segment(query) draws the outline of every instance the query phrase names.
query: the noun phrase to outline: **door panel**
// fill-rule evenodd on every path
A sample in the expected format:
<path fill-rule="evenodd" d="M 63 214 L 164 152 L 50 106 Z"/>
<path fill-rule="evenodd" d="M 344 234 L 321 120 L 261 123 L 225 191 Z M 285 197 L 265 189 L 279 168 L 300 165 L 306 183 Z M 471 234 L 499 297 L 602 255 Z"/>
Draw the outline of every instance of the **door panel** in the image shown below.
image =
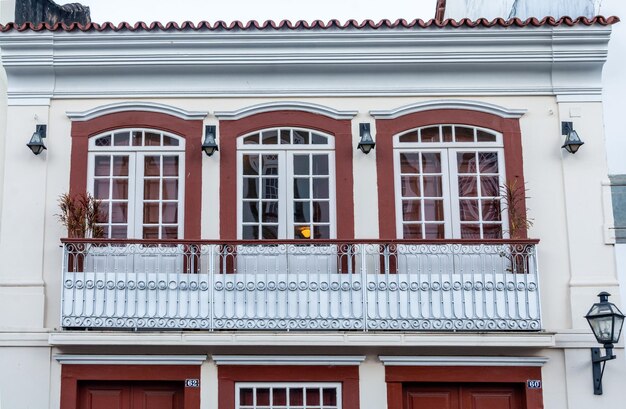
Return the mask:
<path fill-rule="evenodd" d="M 404 409 L 523 409 L 522 388 L 515 385 L 488 384 L 484 385 L 470 384 L 454 384 L 412 385 L 405 387 Z"/>
<path fill-rule="evenodd" d="M 182 382 L 112 382 L 103 381 L 79 384 L 79 409 L 184 409 L 184 391 Z"/>

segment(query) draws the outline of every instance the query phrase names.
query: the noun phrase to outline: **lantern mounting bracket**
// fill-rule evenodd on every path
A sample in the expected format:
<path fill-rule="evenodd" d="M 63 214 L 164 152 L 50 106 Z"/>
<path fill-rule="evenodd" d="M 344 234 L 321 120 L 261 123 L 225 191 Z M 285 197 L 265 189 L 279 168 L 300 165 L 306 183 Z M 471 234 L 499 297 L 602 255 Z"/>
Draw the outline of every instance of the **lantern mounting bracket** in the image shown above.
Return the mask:
<path fill-rule="evenodd" d="M 606 361 L 616 359 L 616 356 L 612 354 L 612 348 L 607 348 L 607 352 L 605 356 L 601 356 L 601 348 L 591 348 L 592 365 L 594 388 L 594 395 L 603 395 L 602 386 L 602 379 L 605 367 Z"/>

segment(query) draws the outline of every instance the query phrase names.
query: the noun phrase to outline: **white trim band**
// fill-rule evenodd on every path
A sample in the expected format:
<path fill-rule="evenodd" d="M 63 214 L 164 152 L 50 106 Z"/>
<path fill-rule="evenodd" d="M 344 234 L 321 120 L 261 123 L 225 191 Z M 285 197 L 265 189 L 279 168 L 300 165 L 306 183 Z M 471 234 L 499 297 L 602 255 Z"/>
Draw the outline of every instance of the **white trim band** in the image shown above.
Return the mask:
<path fill-rule="evenodd" d="M 365 360 L 365 356 L 322 356 L 268 355 L 249 356 L 243 355 L 213 355 L 212 358 L 216 365 L 289 365 L 330 366 L 352 366 L 359 365 Z"/>
<path fill-rule="evenodd" d="M 236 120 L 260 113 L 278 111 L 282 110 L 301 111 L 322 115 L 339 120 L 348 120 L 354 118 L 359 112 L 355 110 L 343 111 L 321 105 L 311 103 L 291 101 L 273 102 L 255 105 L 233 111 L 216 111 L 215 116 L 221 120 Z"/>
<path fill-rule="evenodd" d="M 510 109 L 497 105 L 479 101 L 461 100 L 434 100 L 404 106 L 390 110 L 373 110 L 369 112 L 371 116 L 377 119 L 394 119 L 408 114 L 439 109 L 445 109 L 468 110 L 482 112 L 492 114 L 504 118 L 520 118 L 528 111 L 524 109 Z"/>
<path fill-rule="evenodd" d="M 525 366 L 540 367 L 544 365 L 548 362 L 549 358 L 545 357 L 512 357 L 470 356 L 379 356 L 380 361 L 386 366 L 517 366 Z"/>
<path fill-rule="evenodd" d="M 207 360 L 207 355 L 74 355 L 58 354 L 53 356 L 60 364 L 87 365 L 200 365 Z"/>
<path fill-rule="evenodd" d="M 144 111 L 160 113 L 171 115 L 186 120 L 203 120 L 208 114 L 208 112 L 200 111 L 188 111 L 169 105 L 149 102 L 133 101 L 128 102 L 116 103 L 100 106 L 86 111 L 80 112 L 69 111 L 65 113 L 72 121 L 87 121 L 104 115 L 121 112 L 130 111 Z"/>

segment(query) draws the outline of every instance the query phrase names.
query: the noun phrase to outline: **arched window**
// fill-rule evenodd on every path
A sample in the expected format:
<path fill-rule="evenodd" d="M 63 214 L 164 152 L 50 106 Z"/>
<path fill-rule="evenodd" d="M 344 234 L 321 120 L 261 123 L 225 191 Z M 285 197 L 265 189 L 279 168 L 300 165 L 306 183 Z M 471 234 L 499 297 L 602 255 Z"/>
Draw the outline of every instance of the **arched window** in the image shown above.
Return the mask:
<path fill-rule="evenodd" d="M 98 222 L 103 228 L 105 237 L 113 238 L 176 239 L 183 237 L 183 202 L 185 166 L 185 139 L 171 133 L 145 128 L 124 128 L 94 136 L 89 139 L 88 178 L 88 190 L 102 202 L 102 210 Z"/>
<path fill-rule="evenodd" d="M 505 182 L 504 149 L 502 134 L 489 129 L 466 125 L 443 124 L 412 129 L 393 136 L 396 207 L 396 230 L 399 238 L 410 239 L 438 239 L 451 238 L 474 239 L 496 239 L 506 237 L 507 217 L 502 205 L 501 188 Z"/>
<path fill-rule="evenodd" d="M 335 176 L 334 139 L 332 135 L 305 128 L 285 127 L 274 127 L 242 135 L 237 140 L 239 180 L 238 185 L 238 237 L 245 240 L 268 239 L 327 239 L 336 237 L 335 218 Z"/>

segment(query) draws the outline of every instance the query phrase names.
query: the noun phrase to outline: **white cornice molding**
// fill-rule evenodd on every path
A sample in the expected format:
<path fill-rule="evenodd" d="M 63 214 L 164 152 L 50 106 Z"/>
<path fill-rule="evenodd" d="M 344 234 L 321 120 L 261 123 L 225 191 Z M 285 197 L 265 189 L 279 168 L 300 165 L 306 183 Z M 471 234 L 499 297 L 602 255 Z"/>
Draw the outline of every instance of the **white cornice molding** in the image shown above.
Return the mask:
<path fill-rule="evenodd" d="M 386 366 L 505 366 L 509 367 L 514 366 L 518 367 L 523 366 L 541 367 L 547 363 L 550 358 L 544 357 L 529 357 L 485 356 L 379 356 L 380 361 Z"/>
<path fill-rule="evenodd" d="M 359 365 L 365 360 L 365 356 L 332 356 L 328 355 L 320 356 L 280 355 L 260 355 L 256 356 L 250 355 L 213 355 L 212 358 L 216 365 L 261 365 L 265 366 L 270 365 L 298 365 L 321 366 L 354 366 Z"/>
<path fill-rule="evenodd" d="M 66 114 L 72 121 L 85 121 L 109 114 L 130 111 L 143 111 L 167 114 L 186 120 L 203 120 L 208 114 L 208 112 L 198 111 L 188 111 L 169 105 L 157 103 L 140 101 L 130 101 L 126 102 L 116 103 L 99 106 L 89 110 L 80 112 L 66 112 Z"/>
<path fill-rule="evenodd" d="M 528 111 L 524 109 L 510 109 L 500 106 L 480 101 L 471 100 L 435 100 L 412 104 L 389 110 L 374 110 L 370 111 L 370 115 L 377 119 L 394 119 L 409 114 L 439 109 L 466 110 L 470 110 L 492 114 L 504 118 L 520 118 Z"/>
<path fill-rule="evenodd" d="M 85 365 L 200 365 L 207 360 L 207 355 L 82 355 L 58 354 L 53 356 L 60 364 Z"/>
<path fill-rule="evenodd" d="M 236 120 L 260 113 L 284 110 L 291 111 L 302 111 L 322 115 L 339 120 L 349 120 L 355 117 L 359 112 L 355 110 L 345 110 L 343 111 L 317 104 L 294 101 L 281 101 L 259 104 L 232 111 L 216 111 L 215 116 L 221 120 Z"/>

